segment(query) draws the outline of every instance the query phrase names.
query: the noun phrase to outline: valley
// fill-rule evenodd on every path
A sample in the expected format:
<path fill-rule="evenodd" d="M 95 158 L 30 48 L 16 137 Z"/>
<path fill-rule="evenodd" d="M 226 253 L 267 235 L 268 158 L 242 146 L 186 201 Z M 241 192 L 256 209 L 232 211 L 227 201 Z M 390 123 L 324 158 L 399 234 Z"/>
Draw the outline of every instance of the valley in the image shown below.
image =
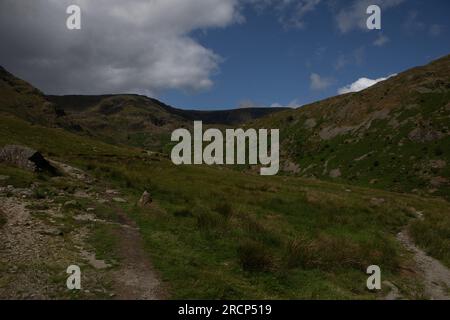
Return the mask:
<path fill-rule="evenodd" d="M 172 111 L 148 98 L 136 96 L 80 97 L 49 97 L 3 70 L 0 79 L 0 148 L 6 145 L 20 145 L 38 150 L 60 170 L 59 176 L 27 171 L 6 163 L 0 165 L 0 297 L 6 299 L 420 299 L 449 299 L 448 270 L 450 266 L 449 141 L 449 56 L 425 66 L 408 71 L 362 92 L 336 97 L 294 110 L 258 111 L 241 110 L 245 121 L 215 123 L 215 113 L 206 113 L 212 120 L 207 127 L 280 128 L 281 172 L 276 176 L 261 176 L 255 166 L 174 166 L 169 157 L 171 131 L 176 128 L 192 129 L 188 111 Z M 67 265 L 80 264 L 83 275 L 81 292 L 69 292 L 65 286 Z M 371 265 L 379 265 L 382 272 L 382 291 L 368 291 L 366 268 Z M 139 200 L 146 190 L 154 201 L 142 207 Z"/>

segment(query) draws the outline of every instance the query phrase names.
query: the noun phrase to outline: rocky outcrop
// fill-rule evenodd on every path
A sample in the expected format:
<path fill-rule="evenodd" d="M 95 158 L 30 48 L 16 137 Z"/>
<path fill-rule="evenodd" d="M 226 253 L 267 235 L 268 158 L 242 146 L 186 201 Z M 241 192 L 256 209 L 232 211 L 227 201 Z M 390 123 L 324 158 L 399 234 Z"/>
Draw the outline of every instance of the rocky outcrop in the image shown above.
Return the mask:
<path fill-rule="evenodd" d="M 14 145 L 8 145 L 0 149 L 0 162 L 1 162 L 19 167 L 19 168 L 34 172 L 46 172 L 55 175 L 57 174 L 57 169 L 50 164 L 42 155 L 42 154 L 35 150 L 24 146 Z"/>

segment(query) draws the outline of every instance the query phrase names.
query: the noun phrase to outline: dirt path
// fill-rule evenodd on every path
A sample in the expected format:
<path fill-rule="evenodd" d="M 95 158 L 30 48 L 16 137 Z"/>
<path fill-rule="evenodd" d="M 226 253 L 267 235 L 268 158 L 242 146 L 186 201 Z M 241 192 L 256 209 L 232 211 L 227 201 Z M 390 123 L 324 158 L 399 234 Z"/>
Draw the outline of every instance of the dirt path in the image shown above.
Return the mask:
<path fill-rule="evenodd" d="M 424 281 L 424 287 L 426 296 L 433 300 L 450 300 L 450 270 L 437 260 L 427 255 L 424 251 L 417 247 L 406 230 L 404 230 L 398 234 L 397 238 L 404 247 L 413 254 L 418 270 L 422 276 Z"/>
<path fill-rule="evenodd" d="M 132 300 L 151 300 L 164 299 L 167 295 L 157 274 L 144 250 L 143 242 L 137 226 L 118 205 L 115 208 L 118 214 L 120 222 L 116 235 L 119 240 L 119 255 L 122 263 L 119 268 L 114 274 L 115 299 Z M 90 177 L 81 170 L 60 162 L 52 161 L 52 164 L 56 165 L 66 174 L 81 181 L 89 183 L 93 181 Z M 120 192 L 110 189 L 109 196 L 104 199 L 110 201 L 114 196 L 118 196 Z M 103 222 L 97 219 L 96 222 Z"/>
<path fill-rule="evenodd" d="M 127 228 L 119 228 L 117 231 L 117 236 L 120 241 L 119 253 L 123 263 L 115 274 L 116 280 L 116 289 L 117 299 L 132 300 L 153 300 L 162 299 L 167 297 L 157 274 L 150 262 L 143 249 L 143 242 L 135 224 L 124 212 L 119 209 L 119 215 L 124 224 L 130 226 Z"/>

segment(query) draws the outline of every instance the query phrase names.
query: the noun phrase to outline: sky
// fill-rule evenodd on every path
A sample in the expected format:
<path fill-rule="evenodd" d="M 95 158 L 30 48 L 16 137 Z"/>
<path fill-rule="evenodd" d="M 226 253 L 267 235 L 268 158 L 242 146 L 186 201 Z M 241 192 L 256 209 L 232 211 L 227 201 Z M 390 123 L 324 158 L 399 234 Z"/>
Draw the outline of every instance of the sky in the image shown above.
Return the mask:
<path fill-rule="evenodd" d="M 450 53 L 450 1 L 444 0 L 183 0 L 0 0 L 0 65 L 49 94 L 90 94 L 135 93 L 147 95 L 179 108 L 209 110 L 254 107 L 296 107 L 335 95 L 362 90 L 399 72 L 423 64 Z M 67 6 L 77 4 L 81 10 L 81 30 L 69 30 L 66 26 Z M 381 30 L 368 30 L 366 8 L 374 3 L 381 8 Z"/>

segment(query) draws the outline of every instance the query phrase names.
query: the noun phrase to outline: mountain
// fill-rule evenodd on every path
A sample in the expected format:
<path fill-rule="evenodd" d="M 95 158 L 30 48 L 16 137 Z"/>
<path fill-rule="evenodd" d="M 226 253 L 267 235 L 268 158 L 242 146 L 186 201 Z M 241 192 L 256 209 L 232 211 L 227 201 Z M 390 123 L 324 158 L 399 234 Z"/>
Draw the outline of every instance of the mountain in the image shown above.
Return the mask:
<path fill-rule="evenodd" d="M 127 145 L 165 152 L 169 151 L 170 134 L 174 129 L 182 127 L 191 128 L 193 120 L 202 120 L 208 125 L 257 127 L 281 129 L 282 168 L 286 173 L 324 180 L 331 180 L 396 191 L 424 193 L 449 197 L 450 191 L 450 56 L 446 56 L 425 66 L 413 68 L 361 92 L 342 95 L 295 109 L 240 109 L 224 111 L 190 111 L 173 108 L 155 99 L 137 95 L 69 96 L 47 96 L 27 83 L 13 76 L 4 69 L 0 69 L 0 111 L 10 113 L 28 121 L 54 127 L 61 127 L 77 133 L 93 137 L 109 143 Z"/>
<path fill-rule="evenodd" d="M 13 114 L 17 116 L 25 119 L 31 122 L 49 123 L 49 121 L 53 122 L 58 117 L 63 115 L 63 112 L 47 101 L 43 93 L 23 80 L 17 78 L 0 66 L 0 111 Z"/>
<path fill-rule="evenodd" d="M 105 142 L 118 143 L 153 149 L 163 149 L 169 141 L 170 133 L 177 128 L 186 127 L 191 127 L 194 121 L 202 121 L 206 124 L 215 125 L 236 125 L 278 112 L 285 110 L 281 108 L 257 108 L 216 111 L 206 111 L 184 110 L 171 107 L 155 99 L 138 95 L 104 95 L 100 96 L 46 96 L 47 100 L 65 111 L 69 119 L 79 124 L 93 135 L 102 138 Z"/>
<path fill-rule="evenodd" d="M 174 108 L 159 101 L 145 96 L 127 94 L 119 95 L 84 96 L 75 95 L 61 96 L 46 95 L 28 83 L 16 77 L 0 66 L 0 112 L 12 114 L 27 121 L 53 127 L 60 127 L 70 131 L 95 137 L 110 143 L 131 145 L 162 151 L 169 141 L 171 132 L 176 128 L 191 127 L 194 120 L 201 120 L 206 124 L 222 126 L 236 125 L 278 112 L 286 110 L 282 108 L 255 108 L 215 111 L 205 111 L 183 110 Z"/>
<path fill-rule="evenodd" d="M 425 66 L 411 69 L 361 92 L 342 95 L 302 107 L 296 110 L 290 110 L 276 114 L 252 122 L 247 126 L 281 128 L 281 151 L 283 155 L 285 171 L 308 177 L 348 182 L 368 186 L 398 191 L 421 192 L 446 196 L 450 194 L 450 56 L 446 56 Z"/>
<path fill-rule="evenodd" d="M 186 119 L 176 114 L 170 112 L 168 108 L 157 101 L 143 96 L 133 95 L 106 95 L 102 96 L 46 96 L 47 100 L 65 111 L 67 118 L 78 124 L 91 135 L 109 143 L 123 144 L 146 148 L 160 151 L 163 146 L 169 142 L 171 132 L 177 128 L 190 126 L 190 122 Z"/>

